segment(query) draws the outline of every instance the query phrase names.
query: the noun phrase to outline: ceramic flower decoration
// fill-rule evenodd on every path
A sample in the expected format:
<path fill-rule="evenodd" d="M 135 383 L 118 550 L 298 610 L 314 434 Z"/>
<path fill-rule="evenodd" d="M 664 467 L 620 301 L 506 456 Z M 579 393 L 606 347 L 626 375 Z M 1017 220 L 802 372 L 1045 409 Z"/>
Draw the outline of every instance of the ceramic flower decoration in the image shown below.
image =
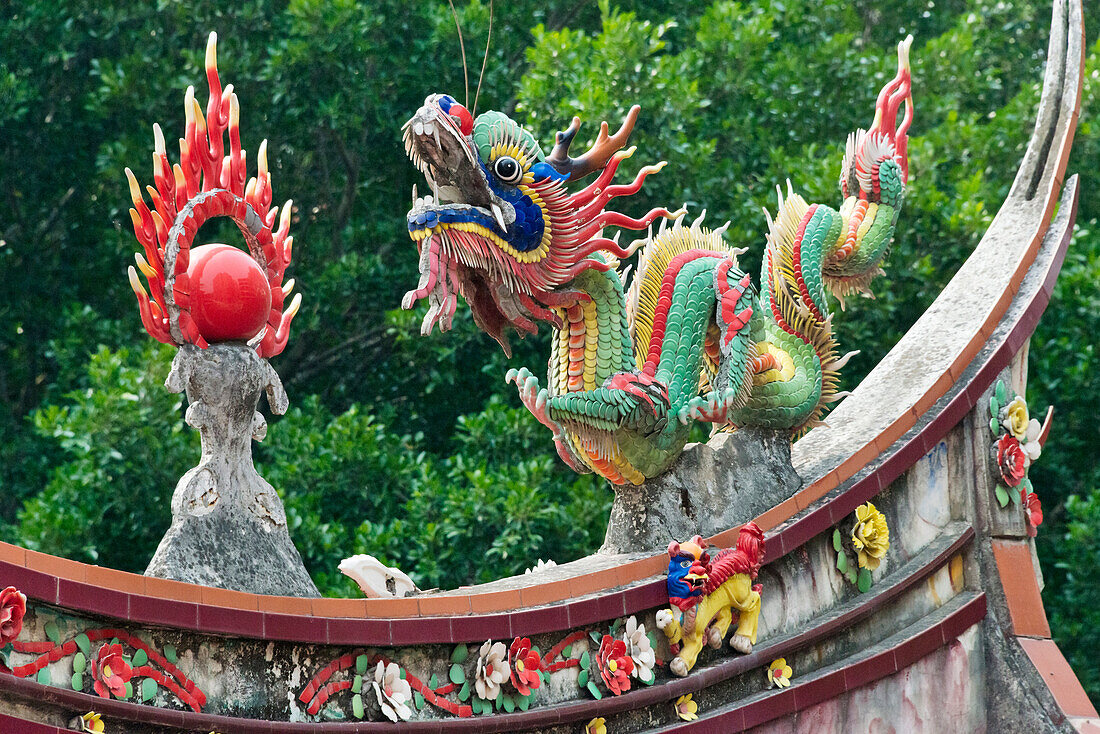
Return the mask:
<path fill-rule="evenodd" d="M 395 663 L 385 664 L 380 660 L 376 668 L 372 685 L 383 714 L 393 722 L 408 720 L 413 714 L 408 704 L 412 697 L 412 691 L 409 683 L 401 677 L 399 666 Z"/>
<path fill-rule="evenodd" d="M 1028 525 L 1027 529 L 1029 537 L 1036 537 L 1038 526 L 1042 524 L 1043 520 L 1043 516 L 1041 504 L 1037 495 L 1033 492 L 1028 493 L 1026 490 L 1021 490 L 1020 495 L 1022 503 L 1025 509 L 1025 513 Z"/>
<path fill-rule="evenodd" d="M 889 530 L 885 517 L 872 503 L 869 502 L 855 509 L 857 521 L 852 532 L 852 543 L 857 553 L 858 567 L 874 570 L 878 568 L 889 547 Z"/>
<path fill-rule="evenodd" d="M 93 686 L 96 693 L 103 698 L 109 698 L 112 694 L 117 698 L 124 698 L 128 696 L 127 685 L 132 676 L 132 670 L 129 664 L 124 658 L 122 645 L 118 644 L 104 644 L 99 650 L 95 658 L 91 663 L 91 670 L 94 681 Z"/>
<path fill-rule="evenodd" d="M 633 661 L 626 651 L 626 646 L 624 642 L 613 638 L 609 635 L 604 635 L 597 655 L 597 665 L 604 682 L 613 694 L 618 695 L 630 689 L 630 676 L 634 669 Z"/>
<path fill-rule="evenodd" d="M 997 451 L 997 463 L 1001 480 L 1008 486 L 1014 488 L 1018 486 L 1026 474 L 1028 463 L 1027 455 L 1019 442 L 1014 436 L 1006 434 L 1001 436 L 996 443 Z"/>
<path fill-rule="evenodd" d="M 788 687 L 790 684 L 790 679 L 793 675 L 793 670 L 786 662 L 785 658 L 776 658 L 769 666 L 767 673 L 770 687 Z"/>
<path fill-rule="evenodd" d="M 643 624 L 637 622 L 636 617 L 632 615 L 626 622 L 623 640 L 627 654 L 634 664 L 633 676 L 643 682 L 652 683 L 654 678 L 653 670 L 656 660 L 654 651 Z"/>
<path fill-rule="evenodd" d="M 1011 503 L 1023 506 L 1029 536 L 1035 537 L 1037 526 L 1042 522 L 1041 505 L 1028 476 L 1030 465 L 1039 458 L 1051 425 L 1052 409 L 1048 409 L 1046 417 L 1042 424 L 1030 416 L 1025 398 L 1012 394 L 1002 379 L 996 385 L 988 406 L 991 416 L 989 426 L 995 440 L 992 449 L 995 460 L 995 476 L 998 481 L 993 491 L 999 504 L 1003 509 Z"/>
<path fill-rule="evenodd" d="M 95 734 L 103 734 L 105 731 L 105 725 L 100 714 L 95 712 L 89 711 L 77 720 L 78 724 L 81 728 L 80 731 Z"/>
<path fill-rule="evenodd" d="M 522 696 L 530 696 L 533 689 L 539 688 L 541 681 L 539 673 L 541 666 L 541 661 L 538 652 L 532 649 L 530 638 L 516 638 L 509 649 L 509 661 L 511 668 L 511 682 Z"/>
<path fill-rule="evenodd" d="M 12 585 L 0 591 L 0 648 L 16 639 L 21 632 L 26 609 L 26 597 Z"/>
<path fill-rule="evenodd" d="M 692 694 L 688 693 L 678 698 L 675 703 L 675 709 L 678 717 L 685 721 L 691 721 L 697 719 L 698 704 L 693 699 Z"/>
<path fill-rule="evenodd" d="M 510 678 L 510 667 L 507 660 L 508 649 L 503 642 L 493 643 L 490 639 L 481 646 L 475 672 L 475 689 L 478 697 L 484 700 L 494 700 L 498 697 L 502 683 Z"/>
<path fill-rule="evenodd" d="M 588 722 L 585 728 L 585 734 L 606 734 L 607 730 L 606 725 L 606 720 L 601 717 L 597 717 Z"/>

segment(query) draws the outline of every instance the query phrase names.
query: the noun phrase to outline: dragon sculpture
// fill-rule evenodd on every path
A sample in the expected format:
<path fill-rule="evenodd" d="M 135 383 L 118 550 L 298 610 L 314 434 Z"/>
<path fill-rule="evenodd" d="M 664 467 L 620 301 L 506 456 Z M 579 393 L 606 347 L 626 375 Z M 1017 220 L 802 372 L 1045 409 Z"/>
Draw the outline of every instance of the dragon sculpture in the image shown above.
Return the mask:
<path fill-rule="evenodd" d="M 664 163 L 643 167 L 630 184 L 611 184 L 619 164 L 635 151 L 624 147 L 640 110 L 633 106 L 616 134 L 604 122 L 593 146 L 578 158 L 568 154 L 581 122 L 576 116 L 546 156 L 534 136 L 500 111 L 476 116 L 448 95 L 432 94 L 403 128 L 405 150 L 430 184 L 432 195 L 417 197 L 415 187 L 407 227 L 420 253 L 418 287 L 403 297 L 404 309 L 427 297 L 429 305 L 421 333 L 450 329 L 459 293 L 469 302 L 475 322 L 510 354 L 507 329 L 534 334 L 540 321 L 554 328 L 546 388 L 526 368 L 508 372 L 527 408 L 552 431 L 559 456 L 577 472 L 597 472 L 616 484 L 639 483 L 666 470 L 684 448 L 692 421 L 803 431 L 819 423 L 827 404 L 837 399 L 838 372 L 845 360 L 837 352 L 825 290 L 840 298 L 867 290 L 888 250 L 907 182 L 907 133 L 913 114 L 908 54 L 911 37 L 898 45 L 898 74 L 880 91 L 871 128 L 850 135 L 840 172 L 841 209 L 806 202 L 788 188 L 768 232 L 759 295 L 736 264 L 739 251 L 724 244 L 721 231 L 683 223 L 683 213 L 657 207 L 637 220 L 605 208 L 613 198 L 634 194 Z M 605 226 L 642 230 L 661 217 L 676 224 L 625 247 L 602 235 Z M 640 249 L 636 273 L 628 288 L 616 266 Z M 571 193 L 568 186 L 595 172 L 596 180 Z"/>
<path fill-rule="evenodd" d="M 728 644 L 738 652 L 749 653 L 755 643 L 761 602 L 760 586 L 754 584 L 764 555 L 764 536 L 760 528 L 751 521 L 741 528 L 736 549 L 719 550 L 713 557 L 706 550 L 706 543 L 699 535 L 684 543 L 672 542 L 668 547 L 670 562 L 666 581 L 671 608 L 658 612 L 656 622 L 673 646 L 675 656 L 670 662 L 670 670 L 677 676 L 685 677 L 694 665 L 705 641 L 713 648 L 720 648 L 731 623 L 734 609 L 739 613 L 738 625 Z"/>

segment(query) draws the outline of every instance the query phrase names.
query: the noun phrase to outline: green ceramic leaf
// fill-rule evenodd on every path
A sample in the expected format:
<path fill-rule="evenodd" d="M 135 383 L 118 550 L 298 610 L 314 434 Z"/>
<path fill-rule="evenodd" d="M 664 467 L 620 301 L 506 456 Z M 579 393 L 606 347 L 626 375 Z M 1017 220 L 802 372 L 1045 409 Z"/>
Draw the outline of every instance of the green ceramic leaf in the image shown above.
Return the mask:
<path fill-rule="evenodd" d="M 996 418 L 991 418 L 989 426 L 992 433 L 995 438 L 1000 436 L 1000 425 Z"/>
<path fill-rule="evenodd" d="M 163 649 L 164 653 L 164 656 L 170 663 L 175 664 L 178 660 L 177 652 L 175 647 L 171 645 L 164 645 Z"/>
<path fill-rule="evenodd" d="M 497 711 L 502 710 L 503 706 L 503 701 L 506 695 L 501 691 L 498 695 L 495 701 L 495 707 Z"/>
<path fill-rule="evenodd" d="M 83 674 L 78 672 L 72 675 L 71 682 L 71 686 L 73 690 L 77 691 L 81 691 L 83 688 Z"/>
<path fill-rule="evenodd" d="M 399 668 L 399 672 L 401 680 L 405 680 L 407 676 L 407 671 L 403 668 Z"/>
<path fill-rule="evenodd" d="M 835 551 L 839 553 L 842 549 L 842 537 L 839 529 L 834 529 L 833 538 L 833 546 Z"/>
<path fill-rule="evenodd" d="M 589 667 L 590 663 L 590 656 L 587 650 L 580 656 L 580 667 L 585 670 Z"/>
<path fill-rule="evenodd" d="M 991 396 L 989 406 L 991 416 L 995 419 L 998 416 L 1000 408 L 1000 402 L 996 396 Z"/>
<path fill-rule="evenodd" d="M 362 675 L 358 674 L 354 676 L 352 689 L 353 693 L 362 693 L 362 689 L 363 679 Z"/>
<path fill-rule="evenodd" d="M 1001 403 L 1007 403 L 1008 399 L 1006 386 L 1003 380 L 998 380 L 995 391 L 996 399 Z"/>
<path fill-rule="evenodd" d="M 843 574 L 848 570 L 848 561 L 847 556 L 843 551 L 837 554 L 836 568 Z"/>
<path fill-rule="evenodd" d="M 995 490 L 995 494 L 999 505 L 1003 508 L 1007 506 L 1010 500 L 1006 488 L 998 484 Z"/>
<path fill-rule="evenodd" d="M 141 688 L 141 699 L 143 703 L 150 701 L 155 698 L 158 687 L 156 681 L 151 678 L 146 678 L 142 681 Z"/>
<path fill-rule="evenodd" d="M 589 636 L 597 646 L 602 642 L 602 635 L 596 631 L 592 631 Z"/>
<path fill-rule="evenodd" d="M 59 629 L 56 623 L 51 621 L 44 625 L 44 632 L 49 639 L 56 644 L 61 644 L 61 637 Z"/>
<path fill-rule="evenodd" d="M 482 709 L 483 703 L 481 699 L 475 696 L 471 700 L 470 704 L 472 710 L 474 714 L 480 714 Z"/>
<path fill-rule="evenodd" d="M 439 686 L 439 680 L 437 675 L 434 672 L 429 679 L 428 687 L 432 690 L 436 690 Z"/>
<path fill-rule="evenodd" d="M 531 696 L 518 696 L 516 700 L 516 704 L 520 710 L 527 711 L 533 698 L 533 691 Z"/>
<path fill-rule="evenodd" d="M 425 703 L 425 699 L 423 695 L 420 691 L 414 691 L 413 701 L 415 708 L 419 711 L 424 707 Z"/>
<path fill-rule="evenodd" d="M 850 567 L 846 575 L 847 580 L 853 585 L 857 584 L 857 573 L 855 567 Z"/>
<path fill-rule="evenodd" d="M 594 681 L 589 681 L 587 685 L 587 689 L 592 696 L 597 700 L 602 699 L 602 694 L 599 689 L 596 685 Z"/>
<path fill-rule="evenodd" d="M 88 636 L 84 633 L 79 633 L 74 639 L 81 652 L 88 658 L 91 654 L 91 645 Z"/>
<path fill-rule="evenodd" d="M 1018 489 L 1013 491 L 1009 491 L 1009 495 L 1014 505 L 1020 505 L 1022 501 L 1021 498 L 1020 492 Z"/>
<path fill-rule="evenodd" d="M 1030 492 L 1034 490 L 1033 485 L 1029 477 L 1025 475 L 1025 476 L 1021 481 L 1019 488 Z"/>
<path fill-rule="evenodd" d="M 449 670 L 449 680 L 456 685 L 460 685 L 466 682 L 466 678 L 465 673 L 461 665 L 454 663 Z"/>
<path fill-rule="evenodd" d="M 48 668 L 45 667 L 38 671 L 36 676 L 36 680 L 39 684 L 44 685 L 51 685 L 51 676 Z"/>
<path fill-rule="evenodd" d="M 369 664 L 369 660 L 367 655 L 363 654 L 356 657 L 356 673 L 362 674 L 366 672 Z"/>
<path fill-rule="evenodd" d="M 148 654 L 140 648 L 134 655 L 132 659 L 132 665 L 135 667 L 140 667 L 146 665 L 148 662 Z"/>
<path fill-rule="evenodd" d="M 589 673 L 586 669 L 581 671 L 578 677 L 578 686 L 582 687 L 586 686 L 589 680 Z"/>
<path fill-rule="evenodd" d="M 470 686 L 468 681 L 462 684 L 462 686 L 458 694 L 459 700 L 464 702 L 468 700 L 470 696 L 471 691 Z"/>
<path fill-rule="evenodd" d="M 650 642 L 651 649 L 656 650 L 657 646 L 657 639 L 656 634 L 654 630 L 650 630 L 647 634 L 647 636 Z"/>
<path fill-rule="evenodd" d="M 870 570 L 864 568 L 859 571 L 857 584 L 860 592 L 865 593 L 869 590 L 872 584 L 872 578 Z"/>
<path fill-rule="evenodd" d="M 133 697 L 133 685 L 131 682 L 127 682 L 125 688 L 125 694 L 124 698 L 128 699 Z"/>
<path fill-rule="evenodd" d="M 461 663 L 465 662 L 469 655 L 469 650 L 467 645 L 461 644 L 455 647 L 451 656 L 451 661 L 454 663 Z"/>
<path fill-rule="evenodd" d="M 86 667 L 87 663 L 86 657 L 83 653 L 78 651 L 73 658 L 73 671 L 78 674 L 83 673 Z"/>
<path fill-rule="evenodd" d="M 364 706 L 361 694 L 355 694 L 352 699 L 352 704 L 353 714 L 356 718 L 361 719 L 364 717 Z"/>

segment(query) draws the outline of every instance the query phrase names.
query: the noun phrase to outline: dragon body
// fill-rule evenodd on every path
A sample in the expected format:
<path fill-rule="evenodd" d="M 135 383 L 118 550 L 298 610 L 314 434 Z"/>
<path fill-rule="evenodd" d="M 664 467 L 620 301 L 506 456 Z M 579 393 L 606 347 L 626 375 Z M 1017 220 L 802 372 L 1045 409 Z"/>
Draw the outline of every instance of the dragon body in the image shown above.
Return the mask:
<path fill-rule="evenodd" d="M 826 292 L 840 298 L 867 290 L 890 246 L 907 179 L 906 133 L 913 117 L 907 40 L 899 45 L 899 71 L 880 93 L 871 127 L 850 135 L 839 175 L 843 201 L 839 209 L 806 202 L 789 188 L 770 224 L 758 293 L 736 262 L 739 251 L 725 244 L 720 230 L 684 222 L 684 212 L 657 208 L 636 219 L 605 209 L 612 199 L 634 194 L 664 163 L 643 167 L 630 184 L 612 184 L 618 165 L 635 151 L 624 147 L 639 112 L 634 106 L 615 135 L 604 122 L 592 148 L 576 159 L 567 153 L 581 121 L 576 117 L 547 156 L 532 134 L 499 111 L 473 115 L 448 95 L 431 95 L 404 128 L 405 149 L 429 182 L 433 195 L 414 198 L 407 225 L 420 253 L 420 283 L 402 301 L 406 309 L 424 297 L 430 302 L 421 333 L 449 329 L 460 294 L 469 303 L 475 322 L 509 352 L 507 330 L 533 334 L 542 321 L 554 329 L 545 387 L 527 368 L 508 372 L 527 408 L 553 432 L 558 453 L 575 471 L 599 473 L 615 484 L 639 483 L 666 470 L 681 452 L 693 421 L 802 431 L 819 423 L 827 404 L 837 398 L 838 371 L 845 360 L 838 355 Z M 659 231 L 625 246 L 602 235 L 607 226 L 639 231 L 662 219 Z M 628 287 L 618 263 L 638 252 L 636 274 Z M 593 172 L 596 180 L 570 192 L 571 185 Z"/>

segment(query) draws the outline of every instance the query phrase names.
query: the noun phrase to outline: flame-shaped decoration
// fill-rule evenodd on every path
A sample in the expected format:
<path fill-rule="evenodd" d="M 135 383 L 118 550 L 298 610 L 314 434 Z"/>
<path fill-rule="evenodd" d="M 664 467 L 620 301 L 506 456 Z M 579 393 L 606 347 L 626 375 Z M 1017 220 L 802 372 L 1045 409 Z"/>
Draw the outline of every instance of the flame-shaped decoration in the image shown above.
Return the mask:
<path fill-rule="evenodd" d="M 271 289 L 271 308 L 263 335 L 256 347 L 260 357 L 270 358 L 284 351 L 292 321 L 301 303 L 297 293 L 284 312 L 284 300 L 294 287 L 293 278 L 283 286 L 283 275 L 291 259 L 293 238 L 289 236 L 292 201 L 285 202 L 275 228 L 279 207 L 270 208 L 272 189 L 266 154 L 266 139 L 259 145 L 257 175 L 246 182 L 246 153 L 241 147 L 239 127 L 240 106 L 231 84 L 223 90 L 217 71 L 216 33 L 211 33 L 207 44 L 205 65 L 210 94 L 205 117 L 191 86 L 185 91 L 186 137 L 179 139 L 180 162 L 170 166 L 160 125 L 154 124 L 153 173 L 156 187 L 146 186 L 154 208 L 147 206 L 133 172 L 125 169 L 133 205 L 130 212 L 136 236 L 145 253 L 135 253 L 135 260 L 149 287 L 147 292 L 133 266 L 128 269 L 130 282 L 138 300 L 142 323 L 151 336 L 164 344 L 208 346 L 190 314 L 191 289 L 187 272 L 192 241 L 200 226 L 213 217 L 228 216 L 242 232 L 250 253 L 263 269 Z M 229 131 L 229 154 L 224 153 L 224 134 Z"/>

